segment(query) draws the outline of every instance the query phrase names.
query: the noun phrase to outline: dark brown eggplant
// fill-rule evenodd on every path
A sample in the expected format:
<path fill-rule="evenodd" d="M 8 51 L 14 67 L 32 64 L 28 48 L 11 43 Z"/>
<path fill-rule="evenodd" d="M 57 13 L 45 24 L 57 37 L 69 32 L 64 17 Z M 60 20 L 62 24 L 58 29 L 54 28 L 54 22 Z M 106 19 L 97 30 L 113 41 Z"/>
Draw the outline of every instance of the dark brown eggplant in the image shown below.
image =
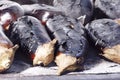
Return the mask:
<path fill-rule="evenodd" d="M 17 45 L 13 46 L 13 44 L 8 38 L 5 34 L 3 30 L 2 26 L 0 26 L 0 72 L 2 72 L 8 69 L 8 67 L 9 69 L 12 63 L 14 58 L 15 52 L 19 46 Z"/>
<path fill-rule="evenodd" d="M 77 69 L 81 69 L 84 57 L 85 52 L 87 47 L 87 41 L 85 37 L 85 32 L 84 32 L 82 24 L 78 21 L 74 19 L 61 15 L 56 15 L 52 18 L 49 18 L 46 24 L 46 25 L 48 29 L 52 34 L 50 35 L 53 35 L 58 41 L 58 46 L 57 44 L 58 50 L 56 54 L 55 63 L 57 64 L 58 68 L 58 75 L 60 75 L 65 72 L 68 71 L 73 71 Z"/>
<path fill-rule="evenodd" d="M 48 35 L 44 27 L 40 22 L 39 20 L 34 17 L 30 16 L 25 16 L 21 17 L 15 22 L 10 26 L 10 35 L 9 35 L 11 40 L 12 40 L 14 44 L 19 43 L 19 44 L 21 48 L 24 52 L 25 54 L 29 54 L 30 58 L 33 59 L 33 65 L 41 65 L 46 66 L 53 61 L 54 57 L 54 46 L 56 42 L 56 39 L 55 39 L 51 41 L 51 40 Z"/>
<path fill-rule="evenodd" d="M 3 27 L 5 31 L 6 30 L 9 28 L 10 23 L 16 20 L 17 20 L 17 18 L 25 14 L 24 13 L 24 12 L 22 8 L 18 3 L 10 1 L 0 1 L 0 23 Z"/>
<path fill-rule="evenodd" d="M 89 22 L 91 20 L 93 12 L 93 1 L 91 0 L 54 0 L 54 1 L 53 5 L 59 9 L 57 10 L 60 10 L 64 12 L 66 16 L 68 16 L 72 18 L 76 18 L 76 19 L 80 17 L 81 16 L 82 16 L 86 15 L 85 22 L 85 24 Z"/>
<path fill-rule="evenodd" d="M 90 23 L 86 26 L 86 29 L 95 46 L 99 46 L 97 47 L 104 53 L 100 54 L 101 55 L 107 58 L 108 59 L 118 63 L 120 63 L 120 24 L 118 24 L 118 22 L 114 20 L 108 19 L 98 19 L 100 20 L 95 20 Z"/>

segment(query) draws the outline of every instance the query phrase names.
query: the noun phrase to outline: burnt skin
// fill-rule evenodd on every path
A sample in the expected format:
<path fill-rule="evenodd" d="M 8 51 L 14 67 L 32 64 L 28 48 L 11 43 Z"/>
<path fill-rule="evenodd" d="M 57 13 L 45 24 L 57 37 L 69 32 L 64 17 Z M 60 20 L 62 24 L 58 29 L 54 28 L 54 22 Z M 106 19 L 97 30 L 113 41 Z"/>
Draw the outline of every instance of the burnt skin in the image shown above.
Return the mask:
<path fill-rule="evenodd" d="M 56 15 L 52 18 L 48 19 L 47 24 L 46 22 L 47 27 L 52 34 L 50 35 L 53 35 L 58 41 L 58 52 L 56 53 L 55 62 L 57 64 L 58 68 L 58 75 L 60 75 L 65 72 L 68 71 L 75 71 L 77 69 L 81 69 L 81 65 L 83 62 L 84 56 L 87 46 L 87 41 L 85 37 L 85 32 L 84 34 L 83 25 L 82 27 L 81 23 L 77 22 L 77 20 L 73 19 L 70 18 L 62 15 Z"/>
<path fill-rule="evenodd" d="M 53 39 L 52 42 L 48 35 L 44 27 L 39 21 L 39 20 L 31 16 L 24 16 L 20 18 L 14 23 L 12 23 L 14 24 L 10 26 L 10 38 L 13 42 L 15 45 L 15 43 L 19 43 L 20 46 L 24 52 L 24 54 L 29 54 L 29 55 L 31 58 L 33 62 L 33 65 L 39 65 L 43 64 L 43 66 L 46 66 L 53 61 L 54 57 L 54 46 L 56 42 L 56 39 Z"/>
<path fill-rule="evenodd" d="M 42 4 L 52 5 L 53 4 L 53 0 L 10 0 L 12 1 L 19 2 L 17 3 L 24 4 L 39 4 L 37 3 Z"/>
<path fill-rule="evenodd" d="M 96 11 L 96 16 L 100 17 L 101 18 L 105 17 L 103 15 L 106 15 L 108 19 L 109 18 L 114 19 L 120 18 L 120 14 L 119 16 L 120 12 L 120 1 L 118 0 L 95 0 L 95 8 L 99 10 Z M 101 14 L 102 12 L 103 14 L 101 16 Z M 101 13 L 99 13 L 100 11 Z"/>
<path fill-rule="evenodd" d="M 103 52 L 103 54 L 100 54 L 110 60 L 114 61 L 115 62 L 120 63 L 120 46 L 119 48 L 120 44 L 120 35 L 119 37 L 120 33 L 120 25 L 115 20 L 107 19 L 98 19 L 100 20 L 95 20 L 91 22 L 91 23 L 86 26 L 87 31 L 90 37 L 93 41 L 94 45 L 99 47 L 99 50 L 100 48 Z"/>
<path fill-rule="evenodd" d="M 91 19 L 93 12 L 93 1 L 91 0 L 54 0 L 54 3 L 53 3 L 55 7 L 56 7 L 60 10 L 66 14 L 64 15 L 71 17 L 72 18 L 76 18 L 76 19 L 80 17 L 81 16 L 82 16 L 86 15 L 85 22 L 85 24 L 89 22 Z"/>
<path fill-rule="evenodd" d="M 62 12 L 56 8 L 55 7 L 43 4 L 34 4 L 30 5 L 22 5 L 23 8 L 26 16 L 27 15 L 33 16 L 40 20 L 44 26 L 46 23 L 47 19 L 53 17 L 54 14 L 62 14 Z"/>
<path fill-rule="evenodd" d="M 3 26 L 4 30 L 8 30 L 10 23 L 16 20 L 17 20 L 17 18 L 23 15 L 24 15 L 24 13 L 23 9 L 18 3 L 10 1 L 0 1 L 0 24 Z"/>
<path fill-rule="evenodd" d="M 1 25 L 0 28 L 0 72 L 3 72 L 9 68 L 10 68 L 10 67 L 12 63 L 14 58 L 15 52 L 18 48 L 20 46 L 17 45 L 13 46 L 13 44 L 4 33 Z"/>

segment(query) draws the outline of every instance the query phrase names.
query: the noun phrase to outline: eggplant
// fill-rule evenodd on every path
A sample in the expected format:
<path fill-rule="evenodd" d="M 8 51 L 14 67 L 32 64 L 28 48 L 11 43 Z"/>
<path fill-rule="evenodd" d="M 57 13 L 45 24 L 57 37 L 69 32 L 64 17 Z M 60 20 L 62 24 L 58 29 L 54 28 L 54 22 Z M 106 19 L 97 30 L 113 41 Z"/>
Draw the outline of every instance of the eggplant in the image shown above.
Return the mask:
<path fill-rule="evenodd" d="M 1 25 L 0 26 L 0 72 L 3 72 L 10 68 L 11 65 L 13 61 L 15 53 L 19 46 L 17 45 L 14 46 L 13 44 L 8 38 L 5 34 L 3 29 Z"/>
<path fill-rule="evenodd" d="M 39 4 L 37 3 L 42 4 L 52 5 L 53 4 L 53 0 L 12 0 L 10 1 L 14 1 L 18 3 L 23 5 L 24 4 Z"/>
<path fill-rule="evenodd" d="M 106 19 L 97 19 L 99 20 L 95 20 L 90 23 L 85 26 L 87 27 L 85 27 L 91 40 L 92 40 L 95 46 L 99 48 L 102 52 L 103 53 L 99 54 L 110 60 L 115 62 L 120 63 L 120 25 L 116 20 Z"/>
<path fill-rule="evenodd" d="M 53 5 L 59 9 L 57 10 L 60 10 L 66 14 L 64 15 L 71 17 L 72 18 L 76 18 L 76 19 L 80 17 L 81 16 L 82 16 L 86 15 L 85 22 L 85 24 L 89 22 L 90 20 L 91 22 L 93 11 L 93 1 L 91 0 L 54 0 Z"/>
<path fill-rule="evenodd" d="M 95 3 L 95 8 L 97 9 L 96 12 L 96 16 L 101 18 L 105 17 L 103 15 L 107 16 L 106 17 L 106 18 L 115 19 L 120 18 L 120 14 L 119 16 L 120 12 L 119 9 L 120 11 L 120 0 L 96 0 Z M 102 16 L 101 14 L 102 12 Z"/>
<path fill-rule="evenodd" d="M 21 5 L 15 2 L 9 1 L 0 1 L 0 24 L 3 26 L 4 30 L 8 30 L 9 26 L 11 23 L 12 22 L 16 20 L 17 20 L 17 18 L 24 15 L 24 13 L 23 8 L 20 6 Z"/>
<path fill-rule="evenodd" d="M 85 33 L 83 27 L 83 26 L 78 20 L 68 17 L 61 15 L 54 15 L 53 18 L 49 18 L 46 23 L 46 26 L 51 33 L 50 35 L 55 36 L 52 38 L 56 38 L 58 41 L 57 50 L 55 54 L 56 54 L 55 61 L 56 65 L 57 63 L 58 69 L 58 75 L 60 75 L 67 71 L 71 71 L 80 70 L 82 69 L 83 65 L 82 65 L 84 61 L 84 56 L 86 51 L 87 45 L 87 41 L 85 37 Z"/>
<path fill-rule="evenodd" d="M 19 18 L 18 19 L 18 20 L 11 25 L 9 31 L 10 35 L 9 36 L 11 40 L 11 42 L 12 40 L 14 44 L 18 43 L 19 44 L 21 49 L 23 50 L 24 54 L 28 54 L 32 60 L 33 61 L 33 65 L 37 65 L 46 66 L 53 61 L 54 57 L 54 45 L 55 45 L 57 40 L 55 39 L 51 40 L 46 31 L 44 26 L 41 24 L 39 20 L 34 17 L 30 16 L 23 16 Z"/>
<path fill-rule="evenodd" d="M 40 20 L 40 23 L 41 21 L 43 25 L 45 25 L 48 18 L 50 18 L 55 14 L 62 14 L 62 13 L 59 9 L 58 11 L 56 7 L 55 9 L 55 7 L 43 4 L 33 4 L 29 5 L 22 5 L 23 9 L 24 9 L 25 15 L 33 16 Z"/>

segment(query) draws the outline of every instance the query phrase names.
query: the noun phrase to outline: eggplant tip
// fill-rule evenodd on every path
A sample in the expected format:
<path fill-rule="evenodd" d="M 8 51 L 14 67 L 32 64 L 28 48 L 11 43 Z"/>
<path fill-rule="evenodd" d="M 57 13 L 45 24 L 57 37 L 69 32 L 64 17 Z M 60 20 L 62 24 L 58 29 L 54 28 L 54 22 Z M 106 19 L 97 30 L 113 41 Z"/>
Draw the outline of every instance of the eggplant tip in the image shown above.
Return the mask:
<path fill-rule="evenodd" d="M 18 47 L 17 45 L 14 46 L 10 48 L 8 48 L 1 46 L 0 47 L 0 72 L 2 72 L 8 69 L 11 65 L 13 61 L 15 52 Z"/>
<path fill-rule="evenodd" d="M 42 61 L 43 66 L 46 66 L 53 61 L 54 57 L 54 47 L 57 40 L 55 39 L 53 39 L 53 40 L 40 46 L 39 45 L 35 53 L 35 58 L 33 60 L 33 65 L 40 65 Z"/>
<path fill-rule="evenodd" d="M 3 72 L 9 68 L 11 64 L 9 63 L 11 63 L 10 60 L 4 60 L 6 61 L 2 61 L 2 63 L 0 65 L 0 72 Z"/>
<path fill-rule="evenodd" d="M 120 64 L 120 45 L 115 45 L 115 46 L 108 48 L 103 49 L 103 54 L 101 55 L 108 59 L 112 61 Z"/>
<path fill-rule="evenodd" d="M 56 65 L 57 63 L 58 68 L 57 75 L 61 75 L 63 73 L 67 71 L 74 71 L 78 69 L 82 69 L 80 68 L 82 67 L 76 64 L 77 62 L 77 61 L 76 57 L 75 57 L 61 53 L 60 53 L 56 56 L 55 61 Z"/>

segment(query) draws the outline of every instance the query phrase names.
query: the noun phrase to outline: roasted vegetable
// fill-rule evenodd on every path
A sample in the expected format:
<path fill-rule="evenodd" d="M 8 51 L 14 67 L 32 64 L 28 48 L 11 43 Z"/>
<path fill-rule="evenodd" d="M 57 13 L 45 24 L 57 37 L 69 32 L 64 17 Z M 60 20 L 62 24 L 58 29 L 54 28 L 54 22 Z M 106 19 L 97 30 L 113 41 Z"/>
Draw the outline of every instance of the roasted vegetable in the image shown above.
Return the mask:
<path fill-rule="evenodd" d="M 77 69 L 81 69 L 82 66 L 81 65 L 83 62 L 84 56 L 87 46 L 87 39 L 86 41 L 84 30 L 81 28 L 83 28 L 82 24 L 78 21 L 74 19 L 61 15 L 54 15 L 53 18 L 48 19 L 48 22 L 47 20 L 46 25 L 48 29 L 52 34 L 51 35 L 58 40 L 58 50 L 56 54 L 55 62 L 58 66 L 58 75 L 60 75 L 64 72 L 69 71 L 73 71 Z"/>
<path fill-rule="evenodd" d="M 24 52 L 25 54 L 29 54 L 33 60 L 33 65 L 41 65 L 45 66 L 52 62 L 54 58 L 54 46 L 56 42 L 56 39 L 55 39 L 51 41 L 51 40 L 48 35 L 44 27 L 40 22 L 40 21 L 35 18 L 31 16 L 24 16 L 20 18 L 14 23 L 10 26 L 10 38 L 13 42 L 14 43 L 19 43 L 19 44 L 21 48 Z"/>
<path fill-rule="evenodd" d="M 42 4 L 52 5 L 53 4 L 53 0 L 12 0 L 10 1 L 14 1 L 21 4 L 37 4 L 35 3 L 39 4 L 37 3 Z"/>
<path fill-rule="evenodd" d="M 0 72 L 2 72 L 8 69 L 11 65 L 13 61 L 15 52 L 17 50 L 18 46 L 18 45 L 13 46 L 13 44 L 4 33 L 3 30 L 2 26 L 0 26 Z"/>
<path fill-rule="evenodd" d="M 54 0 L 54 3 L 53 3 L 55 7 L 56 7 L 60 10 L 66 14 L 64 15 L 71 17 L 72 18 L 76 18 L 76 19 L 80 17 L 81 16 L 82 16 L 86 15 L 85 22 L 85 24 L 89 22 L 91 19 L 93 12 L 93 4 L 92 0 Z"/>
<path fill-rule="evenodd" d="M 22 5 L 23 8 L 26 16 L 27 15 L 33 16 L 40 20 L 42 23 L 43 24 L 45 25 L 48 18 L 52 17 L 54 13 L 55 14 L 62 14 L 62 12 L 58 10 L 56 10 L 58 9 L 52 6 L 50 6 L 43 4 L 34 4 L 30 5 Z"/>
<path fill-rule="evenodd" d="M 119 16 L 120 12 L 120 0 L 95 0 L 95 8 L 97 9 L 96 12 L 96 16 L 100 18 L 101 18 L 105 17 L 103 15 L 106 15 L 107 18 L 115 19 L 120 18 L 120 14 Z M 102 16 L 101 14 L 102 13 Z"/>
<path fill-rule="evenodd" d="M 22 8 L 18 3 L 10 1 L 0 1 L 0 23 L 3 27 L 5 31 L 6 30 L 9 28 L 10 23 L 16 20 L 18 20 L 16 19 L 24 14 L 24 12 Z"/>
<path fill-rule="evenodd" d="M 109 59 L 115 62 L 120 63 L 120 24 L 118 24 L 115 20 L 107 19 L 98 19 L 100 20 L 95 20 L 90 23 L 86 26 L 86 29 L 95 46 L 98 46 L 100 50 L 102 50 L 103 53 L 101 55 L 107 58 L 108 59 Z"/>

